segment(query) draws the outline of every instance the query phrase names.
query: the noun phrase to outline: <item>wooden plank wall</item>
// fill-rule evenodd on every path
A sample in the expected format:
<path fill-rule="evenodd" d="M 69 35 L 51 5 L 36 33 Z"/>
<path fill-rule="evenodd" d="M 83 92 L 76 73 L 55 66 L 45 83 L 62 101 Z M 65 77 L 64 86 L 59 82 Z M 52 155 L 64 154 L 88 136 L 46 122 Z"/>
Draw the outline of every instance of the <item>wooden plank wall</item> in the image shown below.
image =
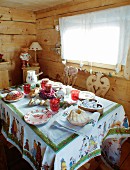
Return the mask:
<path fill-rule="evenodd" d="M 22 83 L 22 79 L 21 60 L 20 62 L 19 56 L 21 51 L 21 47 L 27 46 L 28 47 L 31 43 L 33 41 L 36 39 L 36 21 L 35 14 L 32 12 L 21 10 L 16 10 L 18 9 L 0 7 L 0 53 L 4 54 L 4 56 L 3 58 L 10 62 L 9 65 L 9 75 L 10 85 L 13 85 Z"/>
<path fill-rule="evenodd" d="M 38 12 L 36 12 L 37 28 L 37 38 L 40 44 L 42 45 L 43 49 L 38 55 L 39 55 L 38 59 L 39 59 L 41 69 L 44 73 L 44 77 L 48 76 L 52 79 L 56 79 L 60 81 L 63 81 L 63 72 L 64 66 L 61 62 L 61 56 L 56 54 L 54 50 L 52 49 L 55 47 L 56 43 L 60 43 L 60 33 L 55 30 L 55 26 L 56 24 L 57 26 L 59 17 L 72 15 L 94 11 L 110 8 L 125 5 L 130 4 L 130 0 L 78 0 L 74 0 L 73 2 L 68 5 L 59 6 L 59 8 L 51 8 L 47 10 L 43 10 Z M 111 87 L 108 93 L 107 92 L 106 98 L 119 103 L 123 105 L 128 116 L 130 121 L 130 106 L 129 108 L 130 102 L 130 81 L 128 81 L 123 78 L 113 77 L 109 77 L 111 85 Z M 77 81 L 76 82 L 76 86 L 80 89 L 86 89 L 85 82 L 89 74 L 87 71 L 87 73 L 83 72 L 79 72 Z"/>

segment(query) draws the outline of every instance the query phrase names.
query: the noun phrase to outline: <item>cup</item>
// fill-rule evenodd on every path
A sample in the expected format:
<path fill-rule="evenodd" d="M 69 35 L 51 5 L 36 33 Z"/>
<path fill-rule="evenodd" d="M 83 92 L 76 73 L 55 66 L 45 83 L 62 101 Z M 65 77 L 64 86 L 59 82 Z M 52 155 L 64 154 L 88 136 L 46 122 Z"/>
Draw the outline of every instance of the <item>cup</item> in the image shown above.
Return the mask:
<path fill-rule="evenodd" d="M 71 90 L 71 99 L 75 101 L 77 101 L 79 98 L 79 92 L 81 91 L 74 89 L 76 90 Z"/>
<path fill-rule="evenodd" d="M 24 83 L 23 88 L 25 94 L 29 94 L 30 93 L 30 89 L 31 85 L 29 84 L 25 84 Z"/>
<path fill-rule="evenodd" d="M 42 78 L 41 87 L 43 89 L 45 89 L 45 85 L 49 82 L 49 79 L 48 78 L 44 78 L 43 80 Z"/>
<path fill-rule="evenodd" d="M 58 98 L 52 98 L 54 99 L 50 99 L 50 107 L 52 111 L 57 112 L 58 112 L 60 105 L 60 99 Z"/>

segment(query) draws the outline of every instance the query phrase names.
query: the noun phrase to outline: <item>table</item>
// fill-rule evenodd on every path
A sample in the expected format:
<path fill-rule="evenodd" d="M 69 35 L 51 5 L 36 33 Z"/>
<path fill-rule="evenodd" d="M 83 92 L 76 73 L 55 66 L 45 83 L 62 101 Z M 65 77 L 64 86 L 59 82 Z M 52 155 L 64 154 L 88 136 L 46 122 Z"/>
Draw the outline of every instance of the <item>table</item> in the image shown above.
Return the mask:
<path fill-rule="evenodd" d="M 2 100 L 3 94 L 0 94 L 1 97 L 0 102 L 0 118 L 4 121 L 3 125 L 2 132 L 6 139 L 19 149 L 24 159 L 29 162 L 33 169 L 40 169 L 44 170 L 48 169 L 61 170 L 75 170 L 91 159 L 102 154 L 103 154 L 105 159 L 108 158 L 108 162 L 111 163 L 112 162 L 112 167 L 117 166 L 116 160 L 118 160 L 113 157 L 117 155 L 119 159 L 119 153 L 117 153 L 119 149 L 119 140 L 113 140 L 123 138 L 130 137 L 130 130 L 128 126 L 128 120 L 126 116 L 122 105 L 102 98 L 96 97 L 97 100 L 103 104 L 104 108 L 103 114 L 97 122 L 95 118 L 93 118 L 88 125 L 85 126 L 86 130 L 84 134 L 78 132 L 78 134 L 68 131 L 64 129 L 59 129 L 51 125 L 59 118 L 65 118 L 67 115 L 67 110 L 60 108 L 59 112 L 52 117 L 48 123 L 41 125 L 36 126 L 27 124 L 24 120 L 24 115 L 33 110 L 44 109 L 44 106 L 35 106 L 29 107 L 28 105 L 29 99 L 26 97 L 14 103 L 7 103 Z M 111 157 L 105 153 L 107 150 L 111 154 L 110 150 L 112 146 L 116 146 L 112 157 L 114 161 L 111 161 Z M 92 128 L 86 128 L 90 126 Z"/>

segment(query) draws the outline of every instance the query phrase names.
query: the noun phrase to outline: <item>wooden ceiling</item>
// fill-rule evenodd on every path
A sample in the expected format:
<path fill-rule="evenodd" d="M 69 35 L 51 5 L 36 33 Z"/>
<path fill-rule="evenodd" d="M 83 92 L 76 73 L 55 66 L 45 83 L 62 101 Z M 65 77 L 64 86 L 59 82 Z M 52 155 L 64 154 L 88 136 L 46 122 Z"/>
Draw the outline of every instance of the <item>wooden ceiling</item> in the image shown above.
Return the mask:
<path fill-rule="evenodd" d="M 34 11 L 38 11 L 44 9 L 46 9 L 58 6 L 58 5 L 62 5 L 67 3 L 71 3 L 76 0 L 0 0 L 0 7 L 5 7 L 14 8 L 28 10 Z"/>

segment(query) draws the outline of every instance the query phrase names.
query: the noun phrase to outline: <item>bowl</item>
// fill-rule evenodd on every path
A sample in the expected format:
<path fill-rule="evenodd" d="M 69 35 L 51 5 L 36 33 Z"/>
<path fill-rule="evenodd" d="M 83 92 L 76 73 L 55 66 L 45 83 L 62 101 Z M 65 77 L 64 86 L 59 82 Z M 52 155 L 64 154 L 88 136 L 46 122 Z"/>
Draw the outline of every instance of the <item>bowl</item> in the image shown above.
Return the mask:
<path fill-rule="evenodd" d="M 99 112 L 102 116 L 103 112 L 103 108 L 104 109 L 103 105 L 96 100 L 97 99 L 92 99 L 88 100 L 83 100 L 79 106 L 78 105 L 79 108 L 84 110 L 87 111 L 94 113 L 92 112 Z"/>

